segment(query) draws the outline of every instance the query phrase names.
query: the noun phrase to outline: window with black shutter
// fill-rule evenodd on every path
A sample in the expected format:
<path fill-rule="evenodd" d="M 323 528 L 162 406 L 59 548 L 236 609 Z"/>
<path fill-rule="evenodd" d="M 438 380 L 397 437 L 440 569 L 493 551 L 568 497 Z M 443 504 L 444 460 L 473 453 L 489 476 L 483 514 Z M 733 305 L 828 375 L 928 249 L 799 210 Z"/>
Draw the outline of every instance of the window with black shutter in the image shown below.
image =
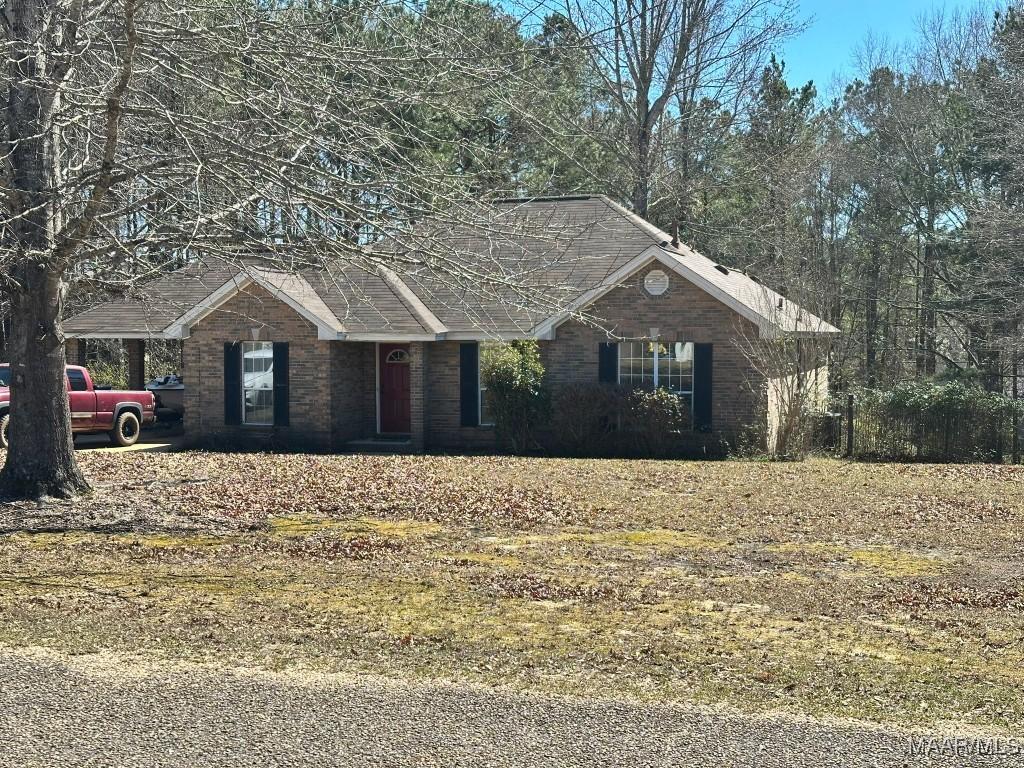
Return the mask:
<path fill-rule="evenodd" d="M 599 352 L 599 381 L 609 383 L 617 383 L 624 388 L 650 389 L 654 388 L 665 389 L 677 395 L 685 404 L 685 410 L 691 413 L 693 426 L 697 431 L 710 431 L 712 424 L 712 372 L 713 366 L 712 345 L 678 341 L 629 341 L 620 343 L 601 344 Z"/>
<path fill-rule="evenodd" d="M 693 413 L 695 430 L 705 432 L 712 430 L 713 344 L 695 344 L 694 351 Z"/>
<path fill-rule="evenodd" d="M 274 426 L 289 426 L 289 407 L 290 403 L 289 392 L 289 346 L 287 342 L 274 342 L 272 351 L 273 355 L 273 420 Z"/>
<path fill-rule="evenodd" d="M 480 408 L 479 357 L 479 346 L 477 342 L 460 343 L 460 367 L 459 371 L 460 387 L 460 422 L 462 427 L 472 427 L 479 426 Z"/>
<path fill-rule="evenodd" d="M 619 353 L 618 344 L 613 342 L 599 344 L 598 373 L 598 379 L 600 383 L 612 384 L 616 384 L 618 380 L 618 355 Z"/>

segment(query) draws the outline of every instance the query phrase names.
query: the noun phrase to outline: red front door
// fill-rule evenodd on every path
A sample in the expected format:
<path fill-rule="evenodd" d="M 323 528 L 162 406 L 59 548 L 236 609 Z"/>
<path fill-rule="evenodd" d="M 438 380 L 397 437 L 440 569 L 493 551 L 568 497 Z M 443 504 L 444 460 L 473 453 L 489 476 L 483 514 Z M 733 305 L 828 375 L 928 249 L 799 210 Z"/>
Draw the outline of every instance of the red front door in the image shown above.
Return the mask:
<path fill-rule="evenodd" d="M 379 377 L 380 431 L 384 433 L 411 433 L 410 361 L 409 344 L 380 344 L 378 349 L 379 359 Z"/>

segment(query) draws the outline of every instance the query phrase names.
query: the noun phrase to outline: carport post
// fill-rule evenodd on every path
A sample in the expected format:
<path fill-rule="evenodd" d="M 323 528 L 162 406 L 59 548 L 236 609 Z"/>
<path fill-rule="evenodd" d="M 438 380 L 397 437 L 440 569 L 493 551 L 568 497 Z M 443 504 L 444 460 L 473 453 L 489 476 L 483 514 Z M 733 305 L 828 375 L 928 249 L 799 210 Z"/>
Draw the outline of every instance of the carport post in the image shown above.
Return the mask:
<path fill-rule="evenodd" d="M 143 390 L 145 383 L 145 340 L 141 339 L 126 339 L 124 342 L 127 353 L 128 361 L 128 386 L 130 390 Z"/>
<path fill-rule="evenodd" d="M 77 338 L 67 338 L 65 344 L 65 349 L 66 363 L 69 365 L 86 366 L 86 340 Z"/>

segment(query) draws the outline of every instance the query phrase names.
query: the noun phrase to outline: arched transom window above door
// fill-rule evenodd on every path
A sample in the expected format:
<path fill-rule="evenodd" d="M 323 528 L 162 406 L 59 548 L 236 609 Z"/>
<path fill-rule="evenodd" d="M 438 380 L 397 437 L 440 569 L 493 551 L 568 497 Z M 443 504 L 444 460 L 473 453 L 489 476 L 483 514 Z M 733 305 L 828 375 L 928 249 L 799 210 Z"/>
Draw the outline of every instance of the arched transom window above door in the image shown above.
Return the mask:
<path fill-rule="evenodd" d="M 403 349 L 395 349 L 390 351 L 385 359 L 385 363 L 391 363 L 406 364 L 410 362 L 410 356 L 408 351 Z"/>

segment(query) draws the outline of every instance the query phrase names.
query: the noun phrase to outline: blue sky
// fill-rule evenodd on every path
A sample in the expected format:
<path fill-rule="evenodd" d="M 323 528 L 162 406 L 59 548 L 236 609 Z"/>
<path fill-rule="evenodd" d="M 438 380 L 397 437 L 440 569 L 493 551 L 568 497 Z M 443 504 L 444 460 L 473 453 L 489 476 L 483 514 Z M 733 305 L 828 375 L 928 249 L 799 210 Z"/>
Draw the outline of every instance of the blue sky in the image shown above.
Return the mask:
<path fill-rule="evenodd" d="M 934 8 L 952 9 L 974 4 L 952 0 L 866 0 L 834 2 L 827 0 L 800 0 L 802 18 L 810 18 L 810 27 L 798 37 L 788 42 L 779 54 L 785 60 L 789 84 L 794 86 L 813 79 L 821 94 L 828 93 L 834 75 L 854 75 L 853 53 L 869 33 L 894 43 L 900 43 L 916 35 L 918 16 Z"/>

